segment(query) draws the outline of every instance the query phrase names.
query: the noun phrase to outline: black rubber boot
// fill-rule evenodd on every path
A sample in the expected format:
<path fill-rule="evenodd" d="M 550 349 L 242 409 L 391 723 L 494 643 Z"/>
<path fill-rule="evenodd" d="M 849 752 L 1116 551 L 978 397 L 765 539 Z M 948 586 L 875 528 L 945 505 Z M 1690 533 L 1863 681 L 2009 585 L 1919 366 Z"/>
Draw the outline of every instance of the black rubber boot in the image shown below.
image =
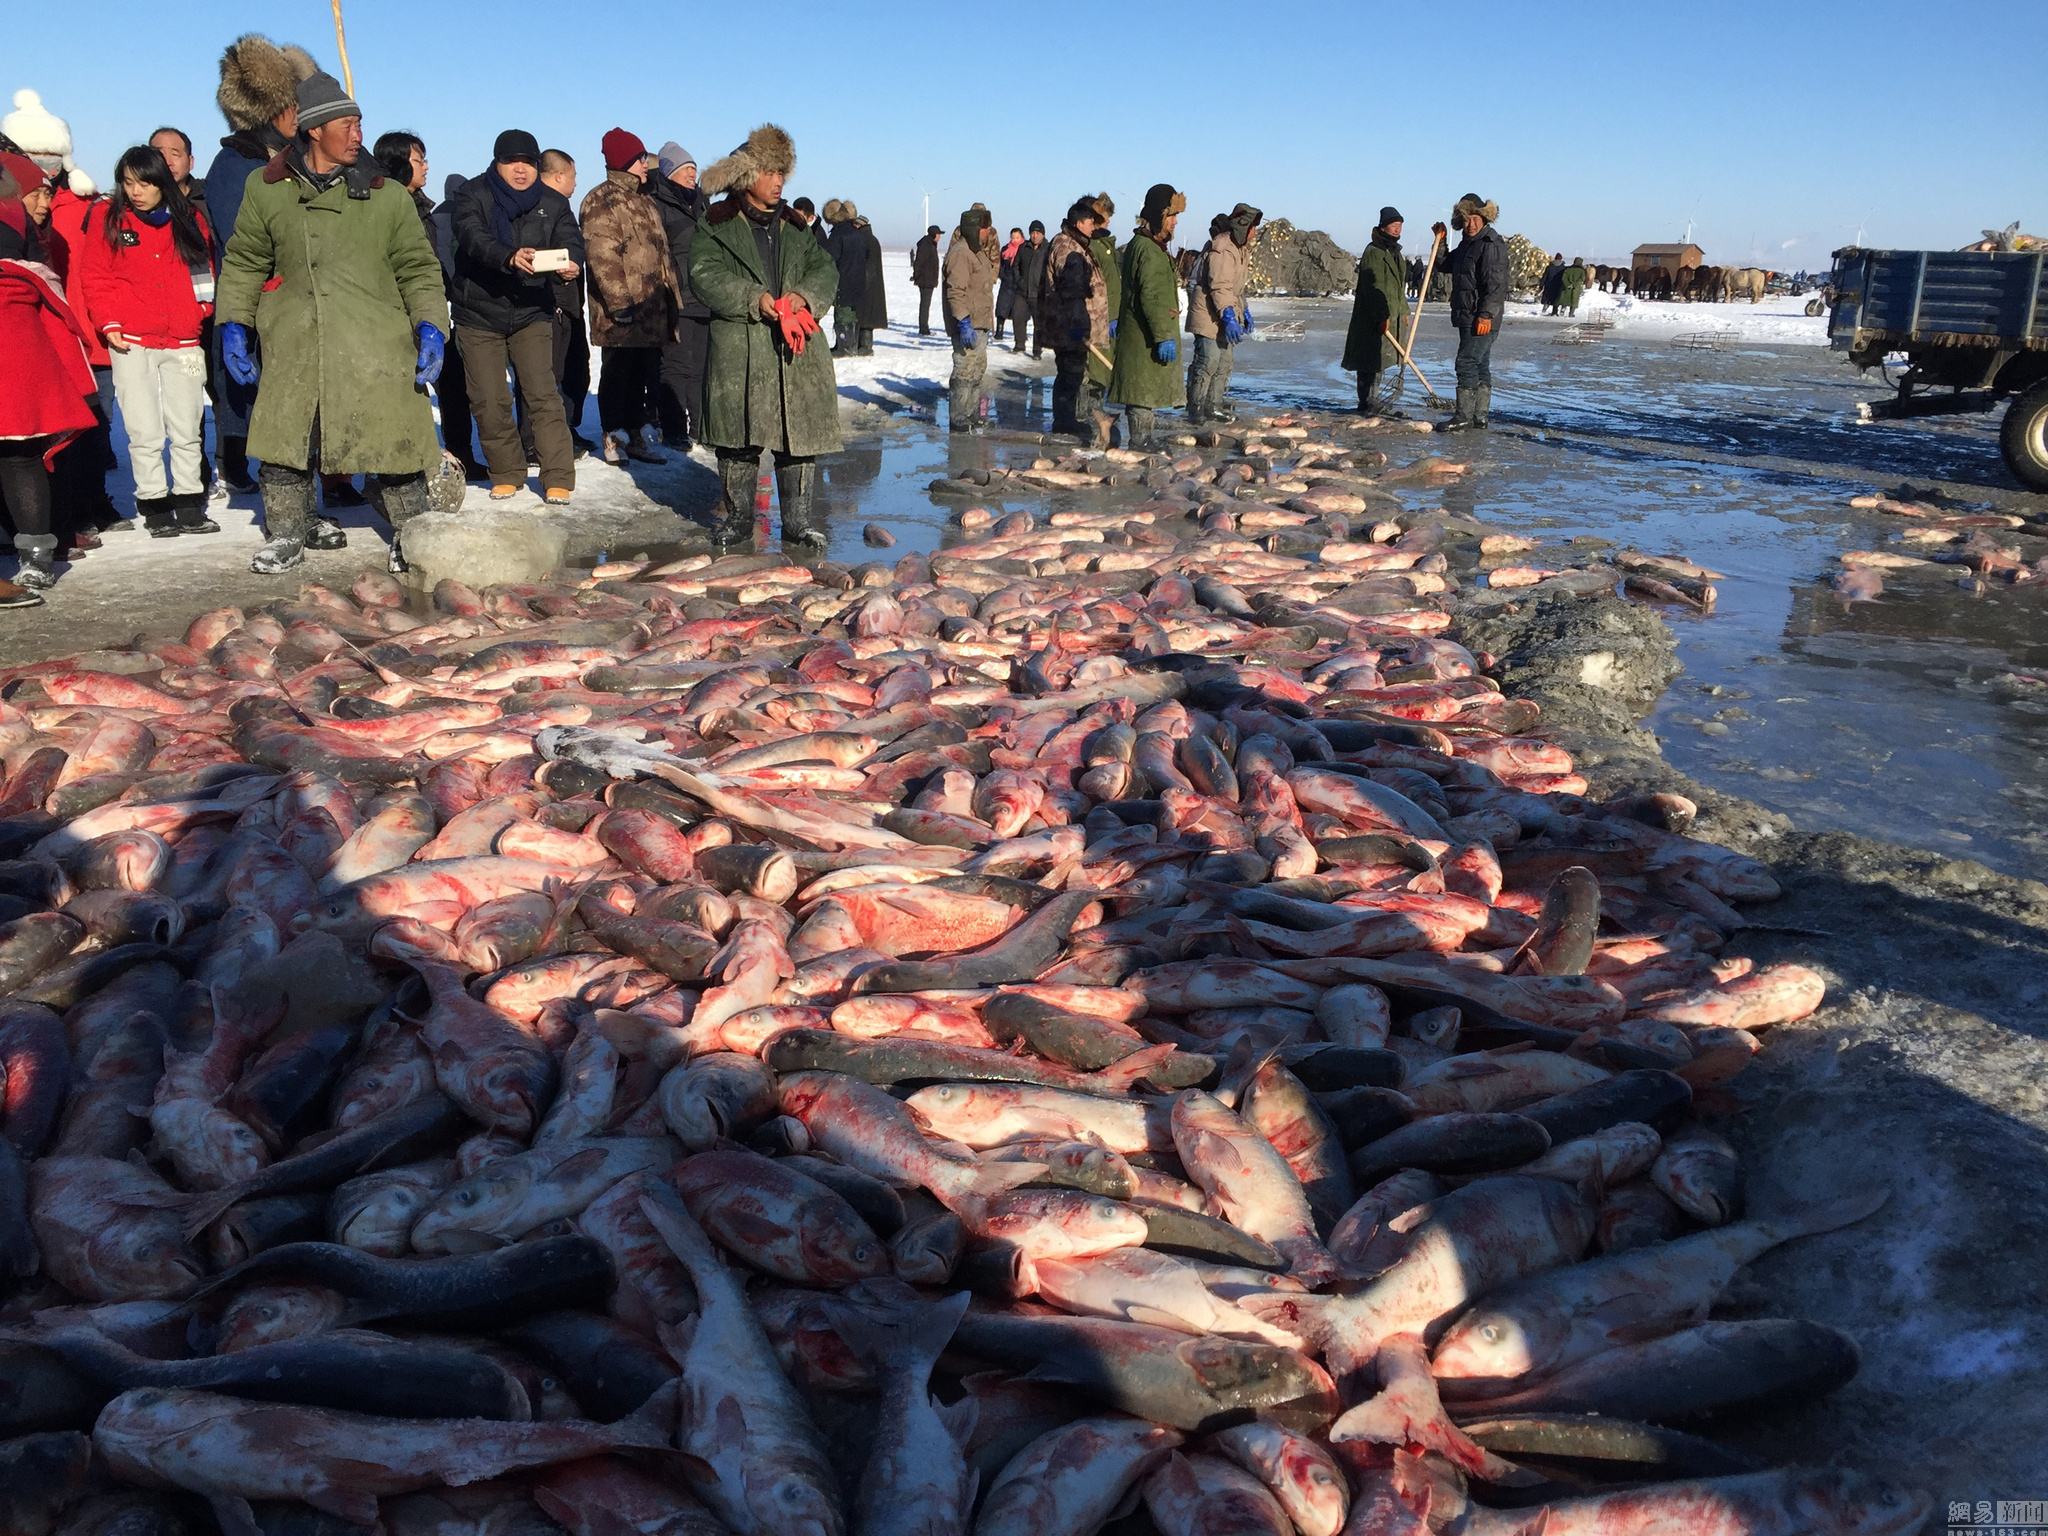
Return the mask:
<path fill-rule="evenodd" d="M 754 497 L 758 485 L 759 459 L 751 456 L 721 454 L 718 460 L 721 489 L 720 518 L 713 531 L 714 542 L 720 546 L 751 545 L 753 536 Z"/>
<path fill-rule="evenodd" d="M 310 520 L 304 542 L 307 548 L 325 551 L 339 550 L 347 547 L 347 533 L 339 525 L 324 517 L 314 516 Z"/>
<path fill-rule="evenodd" d="M 19 566 L 15 580 L 19 587 L 32 591 L 46 590 L 56 583 L 55 561 L 57 542 L 54 536 L 17 534 L 14 540 Z"/>
<path fill-rule="evenodd" d="M 202 492 L 174 495 L 170 500 L 176 519 L 176 532 L 182 535 L 196 535 L 218 533 L 221 527 L 206 515 L 206 495 Z"/>
<path fill-rule="evenodd" d="M 303 562 L 306 533 L 313 520 L 316 479 L 312 474 L 266 465 L 262 486 L 267 541 L 251 559 L 250 570 L 258 574 L 280 574 Z"/>
<path fill-rule="evenodd" d="M 817 496 L 818 470 L 814 461 L 805 460 L 777 466 L 776 474 L 782 542 L 818 549 L 826 547 L 827 536 L 817 523 Z"/>
<path fill-rule="evenodd" d="M 1439 431 L 1452 432 L 1476 429 L 1478 424 L 1475 419 L 1476 404 L 1474 388 L 1460 384 L 1456 389 L 1453 415 L 1449 421 L 1440 425 Z"/>
<path fill-rule="evenodd" d="M 137 512 L 144 529 L 154 538 L 175 538 L 179 532 L 176 519 L 175 499 L 171 497 L 138 498 L 136 502 Z"/>

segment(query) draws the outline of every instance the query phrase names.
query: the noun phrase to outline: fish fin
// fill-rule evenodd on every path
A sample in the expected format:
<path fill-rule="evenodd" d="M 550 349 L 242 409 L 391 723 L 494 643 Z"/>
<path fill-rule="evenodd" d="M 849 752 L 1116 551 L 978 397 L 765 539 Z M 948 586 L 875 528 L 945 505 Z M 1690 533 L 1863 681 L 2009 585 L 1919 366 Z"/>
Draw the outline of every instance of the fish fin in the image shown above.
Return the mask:
<path fill-rule="evenodd" d="M 1166 1328 L 1176 1332 L 1187 1332 L 1186 1320 L 1177 1314 L 1161 1308 L 1155 1308 L 1139 1302 L 1125 1304 L 1122 1315 L 1130 1322 Z"/>
<path fill-rule="evenodd" d="M 590 1147 L 573 1155 L 554 1167 L 548 1174 L 547 1178 L 574 1181 L 602 1166 L 609 1155 L 607 1149 L 600 1147 Z"/>
<path fill-rule="evenodd" d="M 617 1446 L 663 1450 L 670 1448 L 681 1418 L 684 1387 L 681 1377 L 663 1383 L 634 1413 L 610 1426 L 608 1432 Z"/>
<path fill-rule="evenodd" d="M 684 1365 L 696 1329 L 697 1317 L 688 1317 L 673 1323 L 657 1323 L 657 1337 L 663 1348 L 679 1366 Z"/>
<path fill-rule="evenodd" d="M 963 1178 L 947 1190 L 932 1189 L 933 1195 L 971 1227 L 978 1225 L 984 1214 L 989 1199 L 1041 1178 L 1048 1171 L 1045 1164 L 1036 1162 L 978 1163 L 963 1169 Z"/>
<path fill-rule="evenodd" d="M 379 1520 L 377 1496 L 350 1485 L 376 1478 L 388 1478 L 390 1470 L 378 1464 L 342 1458 L 321 1458 L 322 1476 L 303 1490 L 304 1503 L 354 1525 L 374 1530 Z"/>
<path fill-rule="evenodd" d="M 261 1536 L 251 1505 L 246 1499 L 230 1494 L 213 1494 L 208 1496 L 208 1501 L 224 1536 Z"/>
<path fill-rule="evenodd" d="M 968 1445 L 979 1422 L 980 1403 L 968 1396 L 950 1404 L 934 1404 L 935 1412 L 951 1438 L 963 1449 Z M 970 1494 L 967 1507 L 972 1507 L 972 1495 Z"/>
<path fill-rule="evenodd" d="M 1090 1075 L 1092 1083 L 1120 1091 L 1126 1091 L 1146 1078 L 1150 1071 L 1176 1054 L 1178 1047 L 1169 1042 L 1141 1048 Z"/>
<path fill-rule="evenodd" d="M 1823 1234 L 1857 1223 L 1878 1211 L 1888 1202 L 1892 1191 L 1889 1186 L 1880 1185 L 1836 1199 L 1786 1208 L 1773 1215 L 1759 1219 L 1759 1223 L 1776 1242 L 1784 1242 L 1799 1237 Z"/>
<path fill-rule="evenodd" d="M 241 1200 L 241 1192 L 237 1186 L 226 1189 L 188 1197 L 185 1203 L 184 1236 L 189 1239 L 201 1233 Z"/>
<path fill-rule="evenodd" d="M 1236 1304 L 1243 1310 L 1271 1326 L 1282 1329 L 1304 1340 L 1312 1350 L 1321 1353 L 1334 1333 L 1342 1326 L 1350 1297 L 1290 1292 L 1270 1292 L 1245 1295 Z"/>
<path fill-rule="evenodd" d="M 675 1190 L 665 1184 L 652 1186 L 638 1199 L 639 1208 L 664 1244 L 693 1276 L 710 1268 L 722 1268 L 722 1263 L 710 1241 Z"/>
<path fill-rule="evenodd" d="M 1606 1336 L 1615 1346 L 1645 1343 L 1666 1337 L 1694 1326 L 1698 1319 L 1688 1317 L 1680 1319 L 1647 1319 L 1629 1323 L 1620 1323 L 1606 1329 Z"/>

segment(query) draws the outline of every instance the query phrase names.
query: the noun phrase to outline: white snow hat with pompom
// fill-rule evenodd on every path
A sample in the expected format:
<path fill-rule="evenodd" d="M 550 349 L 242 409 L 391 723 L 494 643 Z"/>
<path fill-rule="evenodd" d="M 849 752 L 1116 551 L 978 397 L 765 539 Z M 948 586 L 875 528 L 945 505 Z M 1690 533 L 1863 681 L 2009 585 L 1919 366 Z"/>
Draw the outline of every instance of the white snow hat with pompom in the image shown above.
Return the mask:
<path fill-rule="evenodd" d="M 95 196 L 96 188 L 90 177 L 74 164 L 72 140 L 68 124 L 45 107 L 38 92 L 28 87 L 13 93 L 14 110 L 0 118 L 0 133 L 15 143 L 26 156 L 55 178 L 59 172 L 65 175 L 73 192 L 83 197 Z"/>

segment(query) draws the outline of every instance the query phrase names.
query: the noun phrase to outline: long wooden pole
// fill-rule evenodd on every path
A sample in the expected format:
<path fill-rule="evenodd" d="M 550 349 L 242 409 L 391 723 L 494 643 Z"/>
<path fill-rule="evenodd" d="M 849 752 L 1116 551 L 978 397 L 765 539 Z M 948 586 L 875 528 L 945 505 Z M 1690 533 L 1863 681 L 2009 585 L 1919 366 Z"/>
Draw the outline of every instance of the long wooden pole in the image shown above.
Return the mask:
<path fill-rule="evenodd" d="M 354 94 L 351 68 L 346 43 L 341 0 L 332 0 L 332 9 L 344 89 L 352 99 Z"/>
<path fill-rule="evenodd" d="M 1398 337 L 1389 332 L 1387 339 L 1392 342 L 1401 358 L 1408 368 L 1412 370 L 1425 391 L 1426 397 L 1434 402 L 1440 398 L 1413 359 L 1407 346 Z"/>
<path fill-rule="evenodd" d="M 1389 330 L 1388 338 L 1395 346 L 1404 364 L 1412 371 L 1424 390 L 1426 399 L 1433 405 L 1441 400 L 1412 357 L 1412 348 L 1419 329 L 1420 313 L 1426 301 L 1438 254 L 1445 241 L 1445 236 L 1433 232 L 1432 245 L 1415 306 L 1411 313 L 1406 342 Z"/>

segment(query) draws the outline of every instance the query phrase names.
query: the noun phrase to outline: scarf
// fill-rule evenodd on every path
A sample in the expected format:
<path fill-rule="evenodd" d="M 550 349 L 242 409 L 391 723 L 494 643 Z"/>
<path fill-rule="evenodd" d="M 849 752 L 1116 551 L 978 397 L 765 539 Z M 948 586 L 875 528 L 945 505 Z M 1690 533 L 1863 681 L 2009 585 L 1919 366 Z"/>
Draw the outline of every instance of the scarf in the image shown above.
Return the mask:
<path fill-rule="evenodd" d="M 136 209 L 130 210 L 136 218 L 153 228 L 162 229 L 170 223 L 170 212 L 167 206 L 160 203 L 157 207 L 146 212 Z"/>
<path fill-rule="evenodd" d="M 1020 236 L 1006 244 L 1002 251 L 1002 259 L 1006 262 L 1013 261 L 1017 251 L 1024 242 Z"/>
<path fill-rule="evenodd" d="M 535 209 L 546 188 L 538 179 L 524 191 L 514 190 L 504 179 L 494 163 L 486 178 L 493 207 L 493 230 L 502 244 L 515 249 L 521 244 L 514 232 L 514 221 Z"/>

